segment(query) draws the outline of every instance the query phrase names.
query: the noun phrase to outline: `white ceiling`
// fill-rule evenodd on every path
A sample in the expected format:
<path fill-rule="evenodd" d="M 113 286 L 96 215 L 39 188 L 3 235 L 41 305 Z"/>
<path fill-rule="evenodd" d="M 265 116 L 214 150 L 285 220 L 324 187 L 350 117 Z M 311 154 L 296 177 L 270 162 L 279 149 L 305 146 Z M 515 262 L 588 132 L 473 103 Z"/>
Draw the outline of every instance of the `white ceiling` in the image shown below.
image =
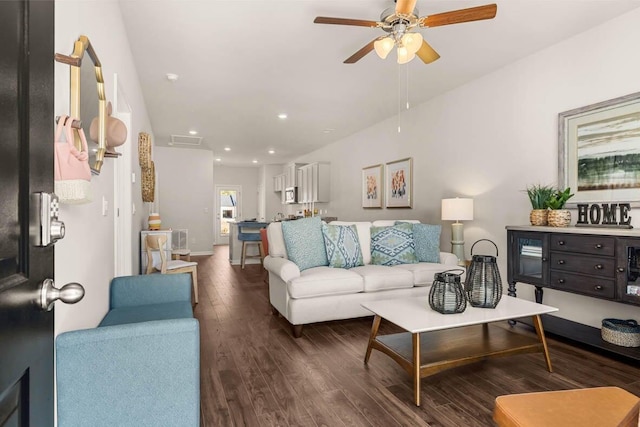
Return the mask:
<path fill-rule="evenodd" d="M 313 18 L 323 16 L 378 20 L 383 9 L 395 5 L 389 0 L 119 0 L 157 145 L 169 146 L 170 135 L 188 135 L 188 130 L 198 130 L 203 149 L 211 149 L 224 165 L 251 166 L 254 159 L 260 164 L 281 163 L 340 139 L 398 113 L 399 104 L 405 105 L 407 74 L 411 106 L 418 104 L 639 6 L 639 0 L 497 0 L 498 8 L 496 19 L 424 29 L 420 32 L 442 58 L 427 66 L 417 58 L 406 66 L 397 65 L 393 53 L 384 61 L 372 52 L 354 65 L 343 64 L 343 60 L 384 32 L 380 29 L 314 24 Z M 420 16 L 487 4 L 492 1 L 418 0 L 417 6 Z M 177 82 L 167 81 L 167 72 L 179 75 Z M 289 118 L 281 121 L 276 115 L 285 111 Z M 276 150 L 274 156 L 267 153 L 268 149 Z"/>

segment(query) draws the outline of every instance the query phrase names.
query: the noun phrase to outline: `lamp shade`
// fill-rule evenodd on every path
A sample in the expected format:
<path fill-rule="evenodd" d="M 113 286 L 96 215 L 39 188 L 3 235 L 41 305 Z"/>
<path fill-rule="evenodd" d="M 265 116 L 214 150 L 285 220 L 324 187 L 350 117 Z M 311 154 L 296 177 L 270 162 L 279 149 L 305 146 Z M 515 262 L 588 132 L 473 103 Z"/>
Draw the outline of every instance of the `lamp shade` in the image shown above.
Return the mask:
<path fill-rule="evenodd" d="M 443 220 L 464 221 L 469 220 L 473 220 L 473 199 L 469 198 L 451 198 L 449 199 L 442 199 L 441 218 Z"/>
<path fill-rule="evenodd" d="M 415 54 L 419 50 L 422 45 L 423 39 L 422 35 L 419 33 L 405 33 L 402 37 L 402 44 L 406 47 L 408 51 Z"/>
<path fill-rule="evenodd" d="M 394 40 L 388 37 L 384 37 L 386 38 L 376 40 L 374 43 L 374 48 L 376 53 L 381 59 L 385 59 L 393 48 L 395 43 Z"/>

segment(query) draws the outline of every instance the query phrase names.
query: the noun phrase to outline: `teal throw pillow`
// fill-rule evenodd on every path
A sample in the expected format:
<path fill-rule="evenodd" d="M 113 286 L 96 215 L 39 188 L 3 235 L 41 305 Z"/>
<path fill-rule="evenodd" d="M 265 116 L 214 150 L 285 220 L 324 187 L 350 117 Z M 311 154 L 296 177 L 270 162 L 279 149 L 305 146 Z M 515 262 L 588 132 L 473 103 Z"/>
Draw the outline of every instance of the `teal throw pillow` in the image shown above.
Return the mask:
<path fill-rule="evenodd" d="M 415 252 L 418 259 L 421 262 L 439 263 L 441 225 L 421 224 L 413 224 L 413 235 L 415 246 Z"/>
<path fill-rule="evenodd" d="M 371 227 L 371 264 L 384 265 L 413 264 L 418 262 L 415 252 L 412 223 L 400 223 L 389 227 Z"/>
<path fill-rule="evenodd" d="M 298 266 L 301 271 L 309 268 L 328 265 L 328 263 L 322 231 L 322 223 L 320 217 L 314 217 L 282 222 L 282 231 L 288 258 Z"/>
<path fill-rule="evenodd" d="M 363 265 L 363 257 L 358 236 L 356 225 L 329 225 L 322 223 L 322 229 L 327 256 L 330 267 L 348 269 L 354 267 Z"/>

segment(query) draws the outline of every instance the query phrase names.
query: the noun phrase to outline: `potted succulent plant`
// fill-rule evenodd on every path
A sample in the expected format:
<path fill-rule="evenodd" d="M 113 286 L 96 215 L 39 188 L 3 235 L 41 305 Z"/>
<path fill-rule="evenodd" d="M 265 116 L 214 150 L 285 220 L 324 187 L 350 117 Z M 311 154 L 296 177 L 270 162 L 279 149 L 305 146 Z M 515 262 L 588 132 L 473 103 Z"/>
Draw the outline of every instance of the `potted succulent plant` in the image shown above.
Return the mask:
<path fill-rule="evenodd" d="M 538 226 L 543 226 L 547 225 L 548 217 L 547 202 L 552 195 L 556 192 L 556 189 L 552 186 L 536 184 L 528 187 L 526 190 L 532 206 L 532 210 L 530 213 L 530 219 L 531 225 Z"/>
<path fill-rule="evenodd" d="M 548 225 L 554 227 L 568 227 L 571 221 L 571 215 L 570 210 L 564 209 L 566 202 L 575 194 L 571 194 L 569 186 L 563 190 L 557 189 L 547 201 L 547 206 L 549 210 L 548 215 Z"/>

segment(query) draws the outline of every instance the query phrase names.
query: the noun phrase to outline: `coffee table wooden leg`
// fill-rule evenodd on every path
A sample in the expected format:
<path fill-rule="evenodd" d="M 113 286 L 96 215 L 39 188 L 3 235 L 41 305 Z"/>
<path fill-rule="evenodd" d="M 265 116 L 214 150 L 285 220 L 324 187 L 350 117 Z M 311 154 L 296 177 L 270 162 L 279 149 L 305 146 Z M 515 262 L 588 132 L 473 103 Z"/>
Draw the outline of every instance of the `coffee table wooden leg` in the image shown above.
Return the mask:
<path fill-rule="evenodd" d="M 543 346 L 545 359 L 547 366 L 549 372 L 553 372 L 547 344 L 541 320 L 539 315 L 535 315 L 533 318 L 533 323 L 537 334 Z"/>
<path fill-rule="evenodd" d="M 377 335 L 378 331 L 381 321 L 381 317 L 377 315 L 375 315 L 372 326 L 371 332 L 366 351 L 364 362 L 366 364 L 368 363 L 371 353 L 373 343 Z"/>
<path fill-rule="evenodd" d="M 420 406 L 420 364 L 420 335 L 421 334 L 417 333 L 412 334 L 413 354 L 413 372 L 414 392 L 415 402 L 416 406 Z"/>

